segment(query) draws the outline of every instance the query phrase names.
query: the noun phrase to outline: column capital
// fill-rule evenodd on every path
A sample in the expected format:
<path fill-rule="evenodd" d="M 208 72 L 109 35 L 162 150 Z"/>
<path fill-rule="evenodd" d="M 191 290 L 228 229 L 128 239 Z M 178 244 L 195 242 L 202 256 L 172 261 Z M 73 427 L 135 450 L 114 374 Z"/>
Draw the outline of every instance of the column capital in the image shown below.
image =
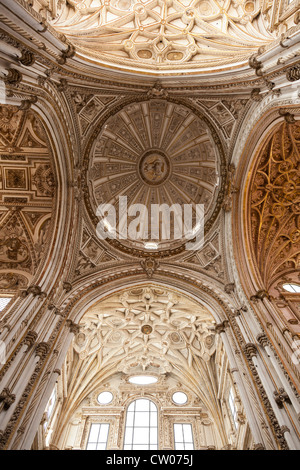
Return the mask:
<path fill-rule="evenodd" d="M 257 356 L 257 348 L 255 344 L 251 343 L 247 343 L 243 348 L 246 354 L 250 356 L 252 358 Z"/>
<path fill-rule="evenodd" d="M 30 294 L 31 294 L 35 297 L 46 298 L 47 296 L 47 294 L 46 293 L 42 291 L 41 287 L 36 285 L 32 285 L 25 291 L 23 291 L 23 297 L 25 297 Z"/>
<path fill-rule="evenodd" d="M 35 351 L 36 351 L 36 356 L 39 356 L 41 360 L 42 359 L 46 357 L 50 349 L 50 347 L 49 343 L 44 342 L 40 342 L 42 343 L 37 344 Z"/>
<path fill-rule="evenodd" d="M 216 325 L 215 329 L 217 334 L 219 334 L 224 333 L 226 328 L 229 326 L 229 322 L 228 320 L 224 320 L 224 321 Z"/>
<path fill-rule="evenodd" d="M 29 347 L 28 348 L 27 351 L 33 346 L 36 341 L 38 334 L 34 331 L 29 331 L 26 336 L 24 340 L 24 344 Z"/>
<path fill-rule="evenodd" d="M 291 404 L 291 403 L 290 399 L 287 393 L 283 388 L 279 388 L 279 390 L 274 392 L 273 394 L 275 401 L 280 409 L 282 409 L 284 406 L 284 402 Z"/>
<path fill-rule="evenodd" d="M 253 450 L 265 450 L 265 446 L 263 444 L 259 443 L 253 445 Z"/>
<path fill-rule="evenodd" d="M 251 302 L 252 301 L 256 301 L 261 300 L 262 302 L 265 298 L 269 299 L 270 298 L 269 293 L 265 290 L 260 290 L 250 297 Z"/>
<path fill-rule="evenodd" d="M 73 287 L 71 283 L 69 282 L 64 282 L 63 284 L 63 288 L 67 293 L 71 291 Z"/>
<path fill-rule="evenodd" d="M 66 323 L 67 327 L 69 327 L 70 332 L 74 334 L 75 335 L 77 335 L 78 334 L 80 330 L 80 326 L 76 324 L 71 320 L 67 320 Z"/>
<path fill-rule="evenodd" d="M 4 388 L 0 394 L 0 403 L 3 403 L 3 408 L 5 411 L 9 409 L 11 405 L 15 402 L 16 396 L 13 394 L 11 392 L 9 388 Z"/>
<path fill-rule="evenodd" d="M 286 75 L 288 81 L 292 82 L 296 81 L 300 79 L 300 66 L 298 65 L 292 67 L 287 70 Z"/>
<path fill-rule="evenodd" d="M 17 70 L 13 68 L 9 69 L 6 69 L 7 74 L 4 78 L 4 82 L 7 84 L 11 85 L 15 85 L 19 84 L 22 80 L 23 79 L 23 75 Z"/>
<path fill-rule="evenodd" d="M 258 342 L 261 346 L 265 347 L 269 345 L 269 340 L 265 333 L 260 333 L 256 338 Z"/>
<path fill-rule="evenodd" d="M 30 51 L 25 49 L 22 49 L 22 54 L 20 58 L 18 59 L 21 63 L 23 65 L 28 67 L 33 65 L 35 62 L 35 58 L 34 54 Z"/>

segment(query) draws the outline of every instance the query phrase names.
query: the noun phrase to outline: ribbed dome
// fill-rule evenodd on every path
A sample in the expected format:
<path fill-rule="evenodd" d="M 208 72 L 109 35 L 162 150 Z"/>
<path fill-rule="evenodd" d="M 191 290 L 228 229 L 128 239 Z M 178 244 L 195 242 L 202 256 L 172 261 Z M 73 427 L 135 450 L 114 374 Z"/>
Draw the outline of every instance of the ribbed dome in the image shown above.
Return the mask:
<path fill-rule="evenodd" d="M 215 208 L 220 186 L 218 147 L 214 144 L 208 125 L 191 110 L 184 106 L 162 100 L 150 100 L 129 105 L 108 120 L 104 125 L 95 144 L 89 160 L 88 180 L 89 184 L 89 207 L 95 216 L 99 204 L 115 204 L 118 220 L 119 196 L 127 196 L 128 206 L 135 204 L 144 204 L 149 210 L 152 204 L 167 204 L 170 208 L 173 204 L 186 205 L 204 204 L 206 222 L 210 219 Z M 164 241 L 161 236 L 158 249 L 173 249 L 182 244 L 182 240 Z M 130 246 L 143 251 L 145 247 L 144 240 L 121 240 L 121 246 Z M 145 234 L 151 227 L 146 224 L 144 228 Z M 116 226 L 118 231 L 123 227 Z M 173 226 L 171 217 L 171 231 Z"/>

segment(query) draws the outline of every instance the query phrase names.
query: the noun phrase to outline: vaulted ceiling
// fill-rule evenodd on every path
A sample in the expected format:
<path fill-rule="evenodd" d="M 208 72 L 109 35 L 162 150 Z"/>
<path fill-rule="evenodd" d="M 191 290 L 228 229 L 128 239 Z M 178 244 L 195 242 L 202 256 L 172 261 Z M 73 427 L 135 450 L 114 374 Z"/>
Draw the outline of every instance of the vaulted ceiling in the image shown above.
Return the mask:
<path fill-rule="evenodd" d="M 250 239 L 252 259 L 256 261 L 256 267 L 261 277 L 263 284 L 267 290 L 278 280 L 294 273 L 296 276 L 300 265 L 300 179 L 299 175 L 300 161 L 300 127 L 298 122 L 284 123 L 277 127 L 267 139 L 259 154 L 259 158 L 252 172 L 248 198 L 249 205 L 248 220 L 250 228 Z"/>
<path fill-rule="evenodd" d="M 87 156 L 87 178 L 89 197 L 86 202 L 92 220 L 98 224 L 97 209 L 100 204 L 113 204 L 116 208 L 117 220 L 119 220 L 119 196 L 127 196 L 127 205 L 142 204 L 150 210 L 152 204 L 166 204 L 170 207 L 179 203 L 182 213 L 176 216 L 182 219 L 184 204 L 190 204 L 194 211 L 194 219 L 193 228 L 196 224 L 195 217 L 196 204 L 203 205 L 207 222 L 219 212 L 216 208 L 218 195 L 222 186 L 220 180 L 223 163 L 208 126 L 204 119 L 185 106 L 166 101 L 153 99 L 145 102 L 130 104 L 103 123 L 101 131 L 93 146 L 92 155 Z M 143 214 L 140 229 L 141 241 L 128 236 L 126 241 L 122 239 L 122 244 L 143 250 L 145 241 L 151 239 L 151 230 L 153 233 L 149 212 L 149 222 L 147 215 Z M 169 250 L 181 244 L 183 236 L 174 237 L 174 223 L 171 217 L 170 237 L 165 223 L 156 238 L 160 249 L 164 247 Z M 96 99 L 90 102 L 90 109 L 100 113 L 103 105 Z M 126 214 L 122 214 L 121 225 L 117 224 L 117 232 L 124 231 L 124 223 L 128 224 Z"/>
<path fill-rule="evenodd" d="M 267 11 L 259 0 L 240 1 L 222 0 L 135 0 L 69 0 L 58 16 L 51 23 L 59 32 L 64 33 L 75 46 L 78 53 L 83 57 L 90 57 L 102 63 L 131 68 L 178 72 L 183 69 L 193 70 L 204 67 L 229 66 L 246 61 L 259 47 L 267 44 L 273 40 L 274 36 L 268 28 L 268 17 L 262 13 Z"/>
<path fill-rule="evenodd" d="M 196 396 L 213 421 L 221 412 L 218 394 L 224 385 L 222 381 L 227 372 L 228 362 L 215 320 L 207 308 L 184 295 L 172 290 L 162 288 L 149 283 L 141 286 L 110 295 L 90 308 L 81 319 L 78 331 L 73 341 L 64 366 L 65 386 L 67 397 L 64 401 L 61 425 L 64 425 L 86 398 L 109 383 L 110 387 L 115 386 L 121 398 L 121 386 L 127 376 L 145 374 L 155 376 L 161 381 L 172 379 L 173 386 L 178 383 Z M 134 393 L 135 387 L 131 385 L 131 392 Z"/>

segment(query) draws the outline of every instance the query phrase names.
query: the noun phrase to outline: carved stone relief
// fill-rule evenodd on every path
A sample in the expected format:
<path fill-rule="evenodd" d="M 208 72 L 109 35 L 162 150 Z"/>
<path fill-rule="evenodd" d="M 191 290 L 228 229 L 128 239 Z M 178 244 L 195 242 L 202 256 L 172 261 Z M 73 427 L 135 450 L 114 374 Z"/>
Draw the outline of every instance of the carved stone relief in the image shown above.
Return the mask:
<path fill-rule="evenodd" d="M 163 70 L 167 68 L 176 71 L 186 67 L 206 67 L 243 61 L 260 47 L 269 43 L 274 39 L 275 34 L 268 30 L 268 22 L 262 16 L 262 4 L 254 0 L 241 3 L 230 1 L 225 4 L 208 0 L 200 2 L 191 0 L 184 2 L 173 0 L 167 2 L 131 0 L 114 0 L 110 2 L 85 0 L 69 0 L 66 4 L 62 3 L 60 12 L 51 23 L 54 28 L 66 35 L 80 53 L 97 59 L 104 63 L 128 65 L 127 67 L 156 69 Z M 91 30 L 87 38 L 87 29 Z"/>
<path fill-rule="evenodd" d="M 0 215 L 1 234 L 0 251 L 0 289 L 6 289 L 6 292 L 12 292 L 29 284 L 40 263 L 43 254 L 46 248 L 56 183 L 51 165 L 49 146 L 43 125 L 32 111 L 20 111 L 14 106 L 0 106 L 0 197 L 2 208 Z"/>

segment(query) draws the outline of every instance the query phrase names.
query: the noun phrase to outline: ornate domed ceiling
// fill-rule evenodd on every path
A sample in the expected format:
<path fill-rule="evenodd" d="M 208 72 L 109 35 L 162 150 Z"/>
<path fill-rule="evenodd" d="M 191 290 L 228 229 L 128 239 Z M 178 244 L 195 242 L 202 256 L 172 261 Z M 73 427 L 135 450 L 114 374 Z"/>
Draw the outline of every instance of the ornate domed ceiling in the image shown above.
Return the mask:
<path fill-rule="evenodd" d="M 94 223 L 98 225 L 97 209 L 100 204 L 113 204 L 116 210 L 117 220 L 116 228 L 118 234 L 124 233 L 123 226 L 125 219 L 121 217 L 119 225 L 119 204 L 120 196 L 127 196 L 127 208 L 135 204 L 143 204 L 150 213 L 154 204 L 171 206 L 177 203 L 182 209 L 185 204 L 193 208 L 193 229 L 196 223 L 195 204 L 203 205 L 205 212 L 205 225 L 207 230 L 216 218 L 222 202 L 223 180 L 220 176 L 224 170 L 224 160 L 221 147 L 215 132 L 213 137 L 209 126 L 203 118 L 185 106 L 164 100 L 150 100 L 128 105 L 104 122 L 100 133 L 86 159 L 86 171 L 85 176 L 87 185 L 86 200 L 88 210 Z M 126 239 L 108 240 L 119 248 L 127 250 L 134 248 L 136 254 L 145 252 L 145 241 L 151 241 L 151 219 L 144 227 L 140 227 L 142 235 L 139 240 L 130 236 Z M 180 248 L 184 242 L 183 238 L 176 237 L 174 233 L 174 220 L 171 216 L 171 236 L 169 240 L 162 234 L 167 232 L 162 225 L 160 235 L 158 239 L 158 252 L 171 254 Z M 131 223 L 128 218 L 127 226 Z"/>
<path fill-rule="evenodd" d="M 102 63 L 133 70 L 147 69 L 154 72 L 167 70 L 173 73 L 182 69 L 214 68 L 227 65 L 231 68 L 235 64 L 247 61 L 250 55 L 275 38 L 267 30 L 262 13 L 262 2 L 258 0 L 88 0 L 68 0 L 67 4 L 52 24 L 58 31 L 66 35 L 81 56 L 92 57 Z"/>

